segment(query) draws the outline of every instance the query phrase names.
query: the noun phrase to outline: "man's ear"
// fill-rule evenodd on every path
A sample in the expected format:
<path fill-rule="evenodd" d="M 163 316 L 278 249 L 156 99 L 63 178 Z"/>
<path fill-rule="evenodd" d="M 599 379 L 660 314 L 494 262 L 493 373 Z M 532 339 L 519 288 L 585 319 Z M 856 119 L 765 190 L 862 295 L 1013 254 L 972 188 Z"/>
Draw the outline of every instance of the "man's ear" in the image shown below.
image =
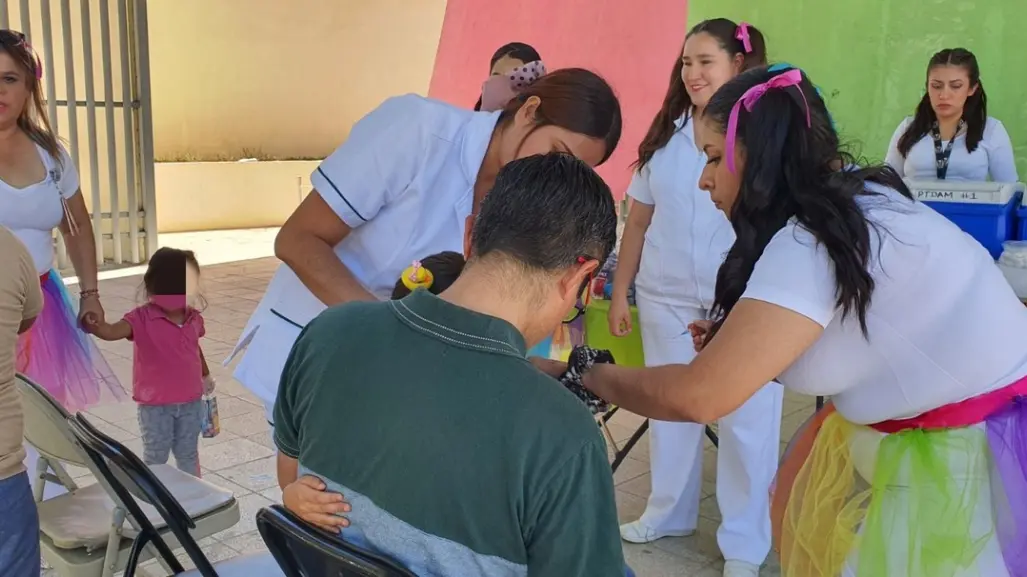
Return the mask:
<path fill-rule="evenodd" d="M 464 243 L 463 251 L 465 261 L 470 259 L 471 245 L 474 221 L 475 221 L 475 214 L 470 214 L 465 220 Z"/>
<path fill-rule="evenodd" d="M 599 267 L 599 262 L 595 260 L 589 260 L 583 263 L 577 264 L 569 269 L 561 280 L 560 290 L 562 298 L 566 300 L 575 300 L 579 297 L 582 286 L 586 279 L 591 278 L 595 273 Z"/>

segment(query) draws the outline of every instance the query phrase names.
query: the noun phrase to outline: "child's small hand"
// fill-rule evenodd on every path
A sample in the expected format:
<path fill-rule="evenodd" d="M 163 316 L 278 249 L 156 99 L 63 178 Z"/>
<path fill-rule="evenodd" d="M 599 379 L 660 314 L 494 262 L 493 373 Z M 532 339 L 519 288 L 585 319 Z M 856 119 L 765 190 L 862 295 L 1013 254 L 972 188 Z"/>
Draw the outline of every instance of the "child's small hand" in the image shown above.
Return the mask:
<path fill-rule="evenodd" d="M 211 375 L 209 374 L 204 377 L 203 381 L 204 385 L 204 394 L 208 395 L 212 394 L 215 390 L 216 386 L 216 379 Z"/>
<path fill-rule="evenodd" d="M 338 515 L 350 512 L 350 506 L 339 493 L 327 492 L 325 484 L 316 477 L 305 475 L 283 488 L 283 503 L 287 509 L 298 515 L 302 519 L 331 533 L 339 533 L 341 528 L 348 527 L 349 523 L 347 519 Z"/>
<path fill-rule="evenodd" d="M 701 352 L 701 351 L 705 345 L 706 336 L 713 324 L 712 321 L 706 320 L 698 320 L 689 324 L 687 327 L 693 339 L 693 345 L 696 352 Z"/>
<path fill-rule="evenodd" d="M 90 334 L 95 334 L 99 331 L 100 323 L 99 318 L 94 315 L 85 315 L 81 320 L 81 326 L 84 331 Z"/>

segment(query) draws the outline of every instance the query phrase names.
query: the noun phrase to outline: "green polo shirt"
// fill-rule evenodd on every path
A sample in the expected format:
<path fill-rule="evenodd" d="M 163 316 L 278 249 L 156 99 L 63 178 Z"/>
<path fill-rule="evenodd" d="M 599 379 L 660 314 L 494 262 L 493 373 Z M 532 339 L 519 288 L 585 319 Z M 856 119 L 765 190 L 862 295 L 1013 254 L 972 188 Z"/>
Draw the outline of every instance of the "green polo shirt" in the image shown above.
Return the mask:
<path fill-rule="evenodd" d="M 282 453 L 298 459 L 301 471 L 324 479 L 330 490 L 342 492 L 353 506 L 343 538 L 395 558 L 416 574 L 452 577 L 488 576 L 623 577 L 625 569 L 618 527 L 612 477 L 604 441 L 590 413 L 572 394 L 526 361 L 524 337 L 506 321 L 455 306 L 423 290 L 402 300 L 377 303 L 352 303 L 326 310 L 303 330 L 285 365 L 275 411 L 275 440 Z"/>

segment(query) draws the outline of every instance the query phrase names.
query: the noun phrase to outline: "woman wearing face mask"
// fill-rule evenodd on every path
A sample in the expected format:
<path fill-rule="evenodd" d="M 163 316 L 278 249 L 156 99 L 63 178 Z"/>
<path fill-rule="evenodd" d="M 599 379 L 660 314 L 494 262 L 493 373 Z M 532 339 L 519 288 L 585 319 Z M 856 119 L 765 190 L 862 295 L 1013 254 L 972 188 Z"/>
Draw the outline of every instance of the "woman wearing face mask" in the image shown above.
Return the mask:
<path fill-rule="evenodd" d="M 353 128 L 346 142 L 327 158 L 310 177 L 315 189 L 284 224 L 275 241 L 276 255 L 283 261 L 242 335 L 235 352 L 248 347 L 233 376 L 265 402 L 270 423 L 280 375 L 291 346 L 305 324 L 327 307 L 355 300 L 388 300 L 399 274 L 416 259 L 446 250 L 461 251 L 467 220 L 493 183 L 500 168 L 513 159 L 554 151 L 568 152 L 595 167 L 612 155 L 621 133 L 620 105 L 610 86 L 594 73 L 581 69 L 562 69 L 546 75 L 520 93 L 502 111 L 477 113 L 411 94 L 390 99 L 359 121 Z"/>
<path fill-rule="evenodd" d="M 474 107 L 476 111 L 481 110 L 490 111 L 500 109 L 515 95 L 514 86 L 517 82 L 517 76 L 522 76 L 520 82 L 524 83 L 525 74 L 534 74 L 535 78 L 544 74 L 541 58 L 536 49 L 527 44 L 519 42 L 511 42 L 500 47 L 493 55 L 490 61 L 490 78 L 483 84 L 482 93 Z M 510 81 L 503 81 L 506 77 Z"/>
<path fill-rule="evenodd" d="M 1027 364 L 1027 313 L 985 249 L 937 212 L 916 201 L 894 170 L 846 155 L 814 85 L 797 68 L 778 71 L 762 68 L 746 72 L 725 84 L 708 103 L 699 122 L 698 141 L 709 158 L 699 184 L 729 217 L 737 238 L 718 274 L 712 326 L 695 340 L 702 350 L 691 363 L 641 369 L 596 364 L 583 376 L 584 385 L 603 398 L 637 414 L 665 420 L 710 423 L 736 410 L 774 378 L 790 389 L 808 395 L 831 395 L 832 401 L 795 435 L 775 482 L 773 512 L 775 534 L 784 577 L 1002 577 L 1027 575 Z"/>
<path fill-rule="evenodd" d="M 639 149 L 636 173 L 627 192 L 633 201 L 624 232 L 614 282 L 609 318 L 611 333 L 621 336 L 632 330 L 627 295 L 631 282 L 635 283 L 646 364 L 650 366 L 690 362 L 695 355 L 688 326 L 706 318 L 713 301 L 716 272 L 735 239 L 729 222 L 697 185 L 706 158 L 695 141 L 695 119 L 718 88 L 740 72 L 766 63 L 765 39 L 755 27 L 720 18 L 701 22 L 689 31 L 681 54 L 676 60 L 665 100 Z M 777 465 L 782 396 L 781 386 L 770 383 L 737 411 L 720 420 L 716 495 L 723 519 L 716 538 L 726 561 L 725 576 L 755 576 L 770 550 L 769 488 Z M 652 491 L 642 518 L 621 527 L 624 540 L 641 544 L 667 536 L 690 535 L 697 527 L 702 483 L 703 425 L 655 421 L 650 424 Z"/>
<path fill-rule="evenodd" d="M 931 58 L 927 71 L 926 93 L 918 104 L 914 117 L 903 119 L 893 135 L 887 156 L 887 163 L 905 178 L 924 180 L 986 181 L 1017 182 L 1018 178 L 1010 137 L 1001 122 L 987 115 L 987 100 L 976 58 L 968 49 L 943 49 Z"/>

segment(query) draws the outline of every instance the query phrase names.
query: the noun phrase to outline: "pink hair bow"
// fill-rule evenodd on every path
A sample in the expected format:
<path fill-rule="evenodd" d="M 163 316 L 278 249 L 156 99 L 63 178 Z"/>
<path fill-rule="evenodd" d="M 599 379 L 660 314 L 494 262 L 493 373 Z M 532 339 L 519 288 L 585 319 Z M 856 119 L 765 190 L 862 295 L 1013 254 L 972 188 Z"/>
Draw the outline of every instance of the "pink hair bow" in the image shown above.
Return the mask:
<path fill-rule="evenodd" d="M 749 24 L 745 22 L 742 22 L 738 24 L 735 35 L 736 39 L 742 42 L 744 51 L 746 54 L 751 53 L 753 49 L 751 43 L 749 32 Z"/>
<path fill-rule="evenodd" d="M 811 126 L 811 118 L 808 103 L 802 90 L 798 88 L 802 81 L 802 72 L 798 69 L 791 69 L 770 79 L 764 83 L 758 84 L 748 89 L 734 105 L 729 116 L 726 134 L 725 151 L 727 166 L 730 172 L 735 173 L 734 151 L 736 142 L 739 110 L 743 105 L 747 111 L 751 112 L 757 102 L 771 89 L 783 89 L 794 86 L 797 88 L 805 106 L 807 127 Z"/>

